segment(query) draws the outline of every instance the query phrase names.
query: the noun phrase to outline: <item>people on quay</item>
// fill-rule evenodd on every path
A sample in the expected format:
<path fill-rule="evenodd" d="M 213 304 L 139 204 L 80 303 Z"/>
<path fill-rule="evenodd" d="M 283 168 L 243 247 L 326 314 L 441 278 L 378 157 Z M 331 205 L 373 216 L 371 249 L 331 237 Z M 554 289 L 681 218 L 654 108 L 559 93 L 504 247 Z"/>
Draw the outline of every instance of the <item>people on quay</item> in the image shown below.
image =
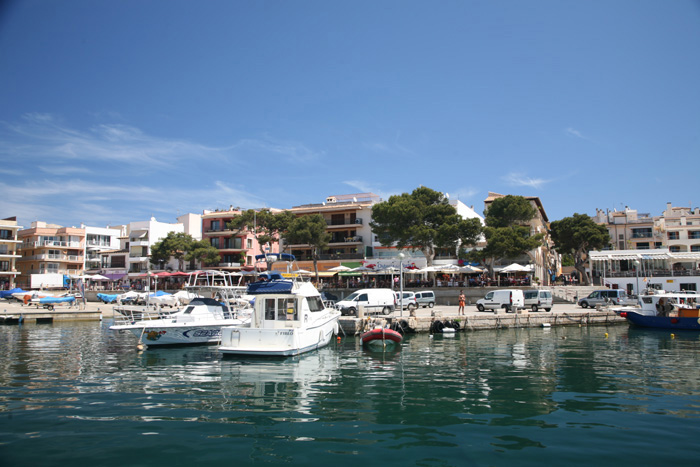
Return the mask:
<path fill-rule="evenodd" d="M 460 290 L 460 294 L 458 298 L 459 305 L 458 312 L 459 315 L 464 315 L 465 313 L 465 306 L 466 298 L 464 293 L 463 290 Z"/>

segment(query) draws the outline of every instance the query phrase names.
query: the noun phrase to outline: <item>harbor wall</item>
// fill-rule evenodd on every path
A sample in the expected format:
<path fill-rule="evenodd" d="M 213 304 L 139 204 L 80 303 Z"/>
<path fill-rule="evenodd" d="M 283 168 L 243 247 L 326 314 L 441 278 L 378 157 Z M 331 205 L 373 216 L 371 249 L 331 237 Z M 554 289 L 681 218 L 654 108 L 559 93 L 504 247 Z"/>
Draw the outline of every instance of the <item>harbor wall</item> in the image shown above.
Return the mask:
<path fill-rule="evenodd" d="M 465 316 L 449 316 L 391 317 L 386 318 L 378 317 L 357 318 L 353 317 L 341 317 L 339 323 L 342 329 L 341 333 L 349 336 L 360 334 L 377 326 L 401 327 L 405 332 L 430 332 L 435 321 L 450 322 L 457 321 L 459 325 L 459 331 L 472 331 L 490 329 L 526 328 L 539 327 L 608 325 L 626 323 L 626 319 L 611 311 L 566 312 L 550 313 L 529 313 L 525 311 L 517 313 L 491 313 L 469 314 Z"/>

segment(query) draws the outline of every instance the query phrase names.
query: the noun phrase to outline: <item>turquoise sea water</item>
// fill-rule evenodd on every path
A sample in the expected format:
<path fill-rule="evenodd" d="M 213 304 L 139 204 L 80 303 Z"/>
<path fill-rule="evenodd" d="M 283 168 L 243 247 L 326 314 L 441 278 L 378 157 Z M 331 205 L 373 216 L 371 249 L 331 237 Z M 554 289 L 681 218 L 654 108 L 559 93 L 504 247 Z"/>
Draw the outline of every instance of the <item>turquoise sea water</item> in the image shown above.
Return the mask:
<path fill-rule="evenodd" d="M 346 338 L 319 351 L 288 359 L 223 358 L 214 347 L 170 348 L 137 351 L 133 335 L 110 332 L 107 320 L 100 323 L 36 324 L 0 327 L 0 462 L 1 466 L 76 465 L 119 466 L 295 464 L 300 465 L 357 465 L 381 463 L 434 466 L 453 465 L 697 465 L 700 454 L 700 335 L 629 329 L 626 325 L 606 327 L 502 330 L 460 333 L 453 337 L 418 335 L 408 337 L 399 350 L 383 352 L 363 350 L 357 338 Z"/>

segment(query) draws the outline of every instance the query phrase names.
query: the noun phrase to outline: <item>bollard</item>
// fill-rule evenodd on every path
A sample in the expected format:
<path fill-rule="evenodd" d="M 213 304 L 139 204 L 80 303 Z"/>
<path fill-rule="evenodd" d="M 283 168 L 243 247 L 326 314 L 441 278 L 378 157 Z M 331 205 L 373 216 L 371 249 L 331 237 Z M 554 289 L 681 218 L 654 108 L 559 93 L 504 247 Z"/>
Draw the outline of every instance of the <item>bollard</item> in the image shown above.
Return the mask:
<path fill-rule="evenodd" d="M 364 305 L 359 305 L 357 311 L 357 317 L 360 318 L 364 318 L 365 314 Z"/>

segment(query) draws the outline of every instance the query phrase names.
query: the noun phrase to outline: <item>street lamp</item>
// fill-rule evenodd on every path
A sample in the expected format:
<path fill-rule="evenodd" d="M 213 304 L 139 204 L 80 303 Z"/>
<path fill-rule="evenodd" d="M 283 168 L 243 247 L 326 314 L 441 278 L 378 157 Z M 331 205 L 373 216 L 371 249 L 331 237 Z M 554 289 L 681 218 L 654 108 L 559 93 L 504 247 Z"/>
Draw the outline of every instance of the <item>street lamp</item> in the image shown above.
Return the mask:
<path fill-rule="evenodd" d="M 639 272 L 640 262 L 639 260 L 635 260 L 634 263 L 635 263 L 636 281 L 636 294 L 638 297 L 639 293 Z"/>
<path fill-rule="evenodd" d="M 400 307 L 400 316 L 402 319 L 403 315 L 403 265 L 404 253 L 399 253 L 400 265 L 400 303 L 399 301 Z"/>

